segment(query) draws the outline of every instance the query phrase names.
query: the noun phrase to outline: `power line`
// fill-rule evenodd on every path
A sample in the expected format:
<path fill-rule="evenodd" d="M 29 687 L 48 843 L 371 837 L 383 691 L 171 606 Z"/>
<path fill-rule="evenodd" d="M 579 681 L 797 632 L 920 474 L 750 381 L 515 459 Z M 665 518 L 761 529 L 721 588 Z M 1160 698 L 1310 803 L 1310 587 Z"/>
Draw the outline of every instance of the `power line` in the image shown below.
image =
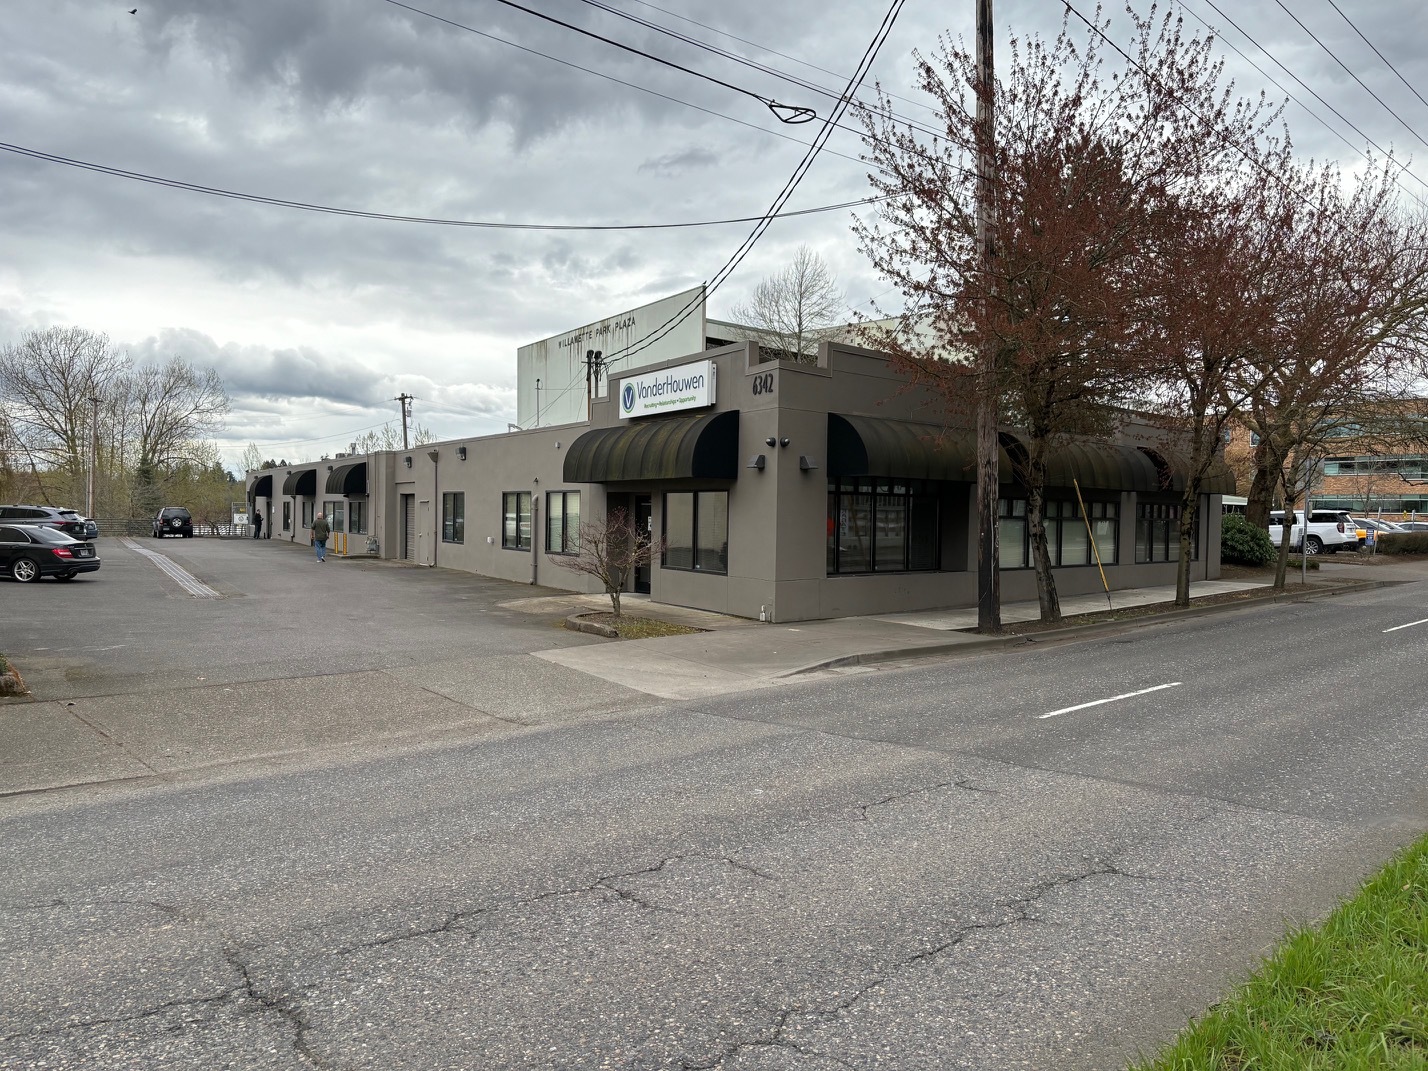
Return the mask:
<path fill-rule="evenodd" d="M 643 27 L 665 35 L 671 38 L 758 71 L 792 83 L 799 87 L 824 96 L 836 102 L 840 99 L 837 92 L 819 84 L 748 58 L 714 44 L 709 43 L 613 6 L 601 0 L 582 0 L 582 2 Z M 908 127 L 935 137 L 939 136 L 938 132 L 903 116 L 889 111 L 890 115 Z"/>
<path fill-rule="evenodd" d="M 1204 0 L 1218 15 L 1232 26 L 1248 41 L 1359 136 L 1368 144 L 1390 159 L 1392 155 L 1375 141 L 1269 51 L 1229 16 L 1212 0 Z M 1232 49 L 1289 99 L 1294 101 L 1308 114 L 1366 160 L 1371 159 L 1362 147 L 1356 145 L 1300 99 L 1288 91 L 1283 85 L 1236 45 L 1217 32 L 1206 20 L 1180 0 L 1180 7 L 1187 12 Z M 1428 185 L 1414 173 L 1409 170 L 1406 162 L 1398 166 L 1399 175 L 1406 173 L 1419 182 Z M 1423 204 L 1422 199 L 1394 179 L 1395 183 L 1402 192 Z"/>
<path fill-rule="evenodd" d="M 825 120 L 813 143 L 761 221 L 719 271 L 683 309 L 654 332 L 625 349 L 620 355 L 606 358 L 607 369 L 658 341 L 686 319 L 698 303 L 706 301 L 733 272 L 767 229 L 772 220 L 791 196 L 814 162 L 838 120 L 849 105 L 895 23 L 905 0 L 894 0 L 855 70 L 837 105 Z"/>
<path fill-rule="evenodd" d="M 1310 207 L 1315 207 L 1302 192 L 1293 188 L 1281 177 L 1252 157 L 1243 145 L 1220 134 L 1221 143 L 1234 150 L 1248 163 Z M 1099 27 L 1078 10 L 1069 0 L 1060 0 L 1067 11 L 1073 14 L 1132 66 L 1148 78 L 1153 78 L 1150 72 L 1114 41 Z M 1157 81 L 1156 87 L 1165 98 L 1177 104 L 1200 122 L 1208 132 L 1218 132 L 1214 124 L 1181 100 L 1177 95 Z"/>
<path fill-rule="evenodd" d="M 1423 104 L 1428 105 L 1428 101 L 1401 73 L 1393 64 L 1363 33 L 1334 0 L 1326 0 L 1335 9 L 1354 31 L 1373 51 L 1379 58 L 1404 84 Z"/>
<path fill-rule="evenodd" d="M 729 32 L 643 0 L 632 0 L 641 6 L 720 35 L 778 57 L 833 77 L 846 80 L 848 76 L 819 66 L 751 40 L 743 38 Z M 938 114 L 938 109 L 921 101 L 888 92 L 889 97 L 899 100 Z"/>
<path fill-rule="evenodd" d="M 1390 106 L 1349 67 L 1288 7 L 1280 0 L 1274 1 L 1294 22 L 1356 82 L 1423 145 L 1428 148 L 1428 141 Z"/>
<path fill-rule="evenodd" d="M 1 150 L 43 161 L 60 164 L 111 176 L 214 196 L 318 213 L 384 221 L 467 228 L 539 231 L 625 231 L 683 229 L 754 222 L 764 217 L 756 216 L 672 223 L 618 224 L 538 224 L 467 220 L 403 215 L 331 206 L 224 189 L 100 164 L 7 143 L 0 143 Z M 784 213 L 788 217 L 840 210 L 874 202 L 883 198 L 871 197 Z"/>
<path fill-rule="evenodd" d="M 599 34 L 510 0 L 495 0 L 500 3 L 576 33 L 595 39 L 614 47 L 742 94 L 760 102 L 781 122 L 788 124 L 806 123 L 817 116 L 811 108 L 784 104 L 770 98 L 696 70 Z M 396 7 L 407 8 L 400 0 L 384 0 Z"/>

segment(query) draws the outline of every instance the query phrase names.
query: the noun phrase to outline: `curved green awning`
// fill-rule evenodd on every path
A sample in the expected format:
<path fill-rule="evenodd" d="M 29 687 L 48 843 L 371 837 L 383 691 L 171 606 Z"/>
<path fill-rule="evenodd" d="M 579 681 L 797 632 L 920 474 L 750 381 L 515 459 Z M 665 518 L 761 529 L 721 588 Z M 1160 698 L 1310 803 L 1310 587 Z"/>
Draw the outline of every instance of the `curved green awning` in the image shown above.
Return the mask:
<path fill-rule="evenodd" d="M 977 479 L 976 432 L 894 419 L 830 413 L 828 417 L 828 443 L 829 473 L 831 477 L 870 476 L 951 481 L 974 483 Z M 1001 481 L 1009 480 L 1010 462 L 1004 450 L 1000 452 Z"/>
<path fill-rule="evenodd" d="M 315 496 L 317 492 L 316 487 L 316 469 L 306 469 L 289 473 L 284 480 L 282 491 L 284 496 Z"/>
<path fill-rule="evenodd" d="M 656 418 L 588 431 L 577 437 L 567 449 L 563 465 L 563 477 L 566 483 L 592 483 L 693 478 L 731 480 L 737 477 L 739 415 L 738 410 L 694 416 Z"/>
<path fill-rule="evenodd" d="M 1161 451 L 1148 447 L 1140 447 L 1141 452 L 1155 465 L 1159 476 L 1158 490 L 1179 492 L 1183 490 L 1189 475 L 1190 464 L 1186 458 L 1170 451 Z M 1215 454 L 1208 470 L 1201 480 L 1200 494 L 1234 494 L 1238 491 L 1236 478 L 1220 454 Z"/>
<path fill-rule="evenodd" d="M 273 478 L 271 473 L 257 478 L 249 488 L 248 497 L 251 501 L 261 497 L 272 497 L 272 486 Z"/>
<path fill-rule="evenodd" d="M 359 495 L 367 493 L 367 463 L 366 460 L 335 466 L 326 478 L 325 494 Z"/>

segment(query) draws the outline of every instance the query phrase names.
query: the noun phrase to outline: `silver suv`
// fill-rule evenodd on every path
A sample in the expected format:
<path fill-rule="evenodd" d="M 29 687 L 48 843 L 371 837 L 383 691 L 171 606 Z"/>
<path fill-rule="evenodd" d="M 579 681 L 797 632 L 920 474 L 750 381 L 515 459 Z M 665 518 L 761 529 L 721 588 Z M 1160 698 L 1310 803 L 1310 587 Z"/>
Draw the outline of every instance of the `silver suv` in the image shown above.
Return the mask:
<path fill-rule="evenodd" d="M 1304 552 L 1311 557 L 1322 552 L 1335 553 L 1341 549 L 1358 549 L 1357 527 L 1347 512 L 1331 510 L 1313 510 L 1310 514 L 1307 539 L 1304 535 L 1301 513 L 1293 513 L 1291 523 L 1291 549 L 1299 550 L 1302 540 Z M 1284 511 L 1271 511 L 1268 529 L 1271 543 L 1278 547 L 1283 535 Z"/>

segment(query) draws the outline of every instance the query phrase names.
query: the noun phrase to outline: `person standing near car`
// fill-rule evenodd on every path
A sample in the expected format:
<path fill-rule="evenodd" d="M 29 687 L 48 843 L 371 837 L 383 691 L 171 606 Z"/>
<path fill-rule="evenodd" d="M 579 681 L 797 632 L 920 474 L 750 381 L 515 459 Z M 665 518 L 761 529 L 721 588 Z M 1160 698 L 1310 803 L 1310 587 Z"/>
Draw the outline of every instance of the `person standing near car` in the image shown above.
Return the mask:
<path fill-rule="evenodd" d="M 320 563 L 325 562 L 326 543 L 330 533 L 330 527 L 323 513 L 318 513 L 314 521 L 311 531 L 313 543 L 316 551 L 316 560 Z"/>
<path fill-rule="evenodd" d="M 263 517 L 261 511 L 255 509 L 254 514 L 254 533 L 253 538 L 258 539 L 262 538 Z"/>

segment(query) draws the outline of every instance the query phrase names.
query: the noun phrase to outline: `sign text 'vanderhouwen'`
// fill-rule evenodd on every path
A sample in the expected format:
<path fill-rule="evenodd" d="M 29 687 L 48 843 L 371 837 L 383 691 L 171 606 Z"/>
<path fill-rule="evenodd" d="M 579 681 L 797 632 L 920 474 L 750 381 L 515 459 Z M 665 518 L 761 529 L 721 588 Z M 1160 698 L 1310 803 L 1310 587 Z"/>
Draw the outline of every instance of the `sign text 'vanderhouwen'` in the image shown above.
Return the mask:
<path fill-rule="evenodd" d="M 709 406 L 715 403 L 715 366 L 713 360 L 703 360 L 690 364 L 625 378 L 619 389 L 619 417 L 628 418 Z"/>

